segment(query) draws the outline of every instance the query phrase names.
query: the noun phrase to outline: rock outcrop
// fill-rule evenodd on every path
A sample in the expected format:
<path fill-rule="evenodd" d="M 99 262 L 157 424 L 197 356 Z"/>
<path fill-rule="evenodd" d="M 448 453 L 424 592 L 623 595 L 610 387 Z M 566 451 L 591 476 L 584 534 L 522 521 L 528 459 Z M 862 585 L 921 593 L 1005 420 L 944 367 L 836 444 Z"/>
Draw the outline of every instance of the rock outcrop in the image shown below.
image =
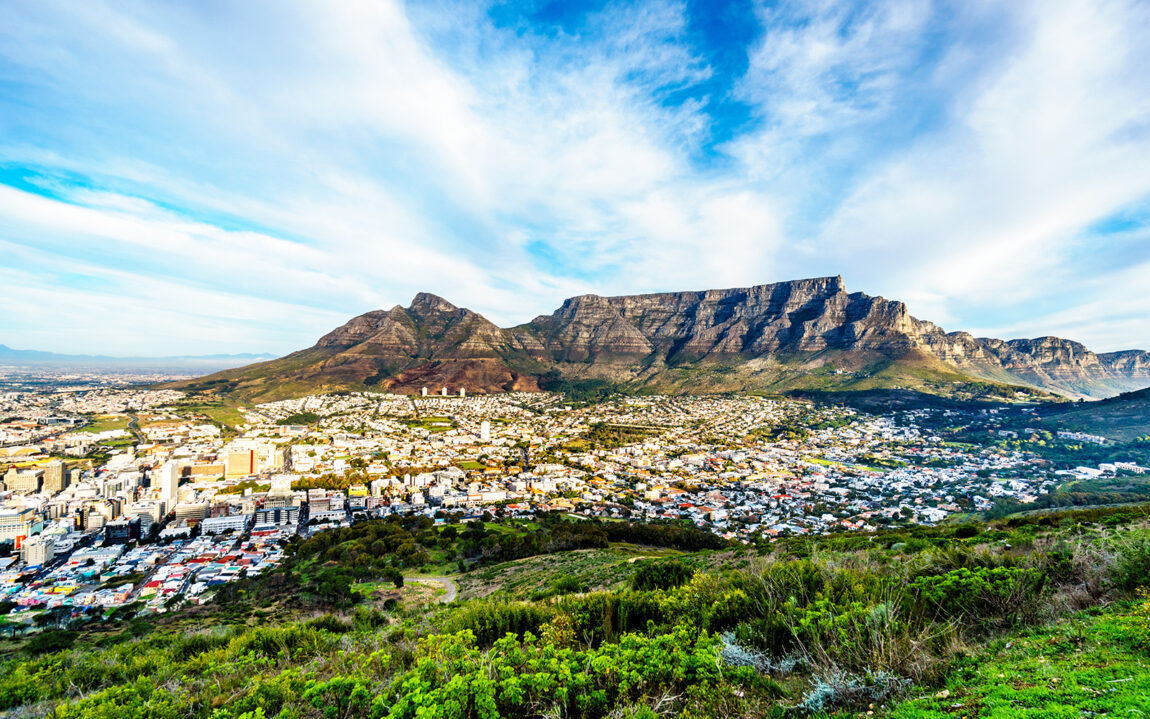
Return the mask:
<path fill-rule="evenodd" d="M 1054 337 L 1008 340 L 977 338 L 966 332 L 949 332 L 911 316 L 902 302 L 847 291 L 841 277 L 824 277 L 734 289 L 608 297 L 584 295 L 568 299 L 553 313 L 505 330 L 474 312 L 427 293 L 417 294 L 410 306 L 368 312 L 323 336 L 313 347 L 277 360 L 226 372 L 190 384 L 213 382 L 256 396 L 319 390 L 368 387 L 415 393 L 423 387 L 484 392 L 537 389 L 541 377 L 594 377 L 655 386 L 669 391 L 796 388 L 814 384 L 856 388 L 910 386 L 928 389 L 975 379 L 1034 387 L 1073 397 L 1099 397 L 1150 385 L 1150 352 L 1135 350 L 1097 355 L 1078 343 Z"/>

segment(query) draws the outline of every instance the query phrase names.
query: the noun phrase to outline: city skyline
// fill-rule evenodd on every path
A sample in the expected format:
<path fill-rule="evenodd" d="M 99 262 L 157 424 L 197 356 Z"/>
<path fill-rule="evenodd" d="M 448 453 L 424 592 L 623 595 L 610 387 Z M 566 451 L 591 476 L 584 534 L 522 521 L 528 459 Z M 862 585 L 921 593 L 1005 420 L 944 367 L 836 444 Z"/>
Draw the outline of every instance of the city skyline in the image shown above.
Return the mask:
<path fill-rule="evenodd" d="M 905 301 L 913 315 L 948 328 L 1004 338 L 1059 335 L 1101 351 L 1150 346 L 1150 253 L 1150 81 L 1146 75 L 1150 8 L 1135 2 L 903 3 L 850 3 L 641 3 L 543 4 L 391 3 L 17 4 L 0 34 L 0 344 L 69 354 L 156 355 L 295 351 L 360 312 L 406 303 L 419 291 L 433 292 L 507 327 L 549 311 L 567 297 L 749 286 L 805 277 L 843 275 L 848 289 Z"/>

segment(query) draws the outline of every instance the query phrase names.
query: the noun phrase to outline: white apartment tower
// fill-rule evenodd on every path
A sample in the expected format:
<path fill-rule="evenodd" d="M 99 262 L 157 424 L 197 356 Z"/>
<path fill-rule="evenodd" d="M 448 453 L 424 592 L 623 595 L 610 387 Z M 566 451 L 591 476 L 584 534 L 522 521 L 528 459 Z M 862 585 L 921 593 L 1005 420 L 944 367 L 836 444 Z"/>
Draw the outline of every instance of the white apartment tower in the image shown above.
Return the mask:
<path fill-rule="evenodd" d="M 178 494 L 179 476 L 179 468 L 174 462 L 165 462 L 158 470 L 159 477 L 160 497 L 164 504 L 164 508 L 165 512 L 170 511 L 176 503 Z"/>

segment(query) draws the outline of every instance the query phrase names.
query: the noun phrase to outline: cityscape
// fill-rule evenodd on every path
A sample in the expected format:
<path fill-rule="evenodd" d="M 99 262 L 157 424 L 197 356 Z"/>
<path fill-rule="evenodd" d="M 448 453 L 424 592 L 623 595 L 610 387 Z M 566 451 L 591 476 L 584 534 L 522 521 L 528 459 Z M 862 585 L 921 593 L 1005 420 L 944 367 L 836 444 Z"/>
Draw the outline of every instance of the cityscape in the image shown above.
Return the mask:
<path fill-rule="evenodd" d="M 1060 469 L 1035 453 L 951 439 L 974 426 L 993 436 L 1017 437 L 1018 430 L 999 429 L 1007 413 L 1026 418 L 1029 408 L 912 409 L 881 414 L 781 397 L 737 396 L 624 396 L 593 403 L 572 402 L 561 394 L 534 392 L 467 397 L 466 388 L 422 388 L 418 396 L 347 392 L 229 408 L 202 406 L 179 390 L 107 386 L 97 378 L 76 376 L 51 387 L 26 388 L 0 394 L 0 466 L 5 466 L 0 516 L 0 592 L 11 607 L 8 624 L 31 623 L 42 611 L 107 612 L 138 602 L 151 613 L 208 600 L 217 586 L 278 566 L 289 540 L 389 514 L 475 520 L 484 516 L 525 518 L 548 512 L 608 520 L 685 521 L 725 539 L 753 545 L 782 537 L 962 521 L 1009 499 L 1025 506 L 1069 480 L 1147 472 L 1143 466 L 1123 460 Z M 1106 437 L 1059 430 L 1060 441 L 1106 445 Z"/>

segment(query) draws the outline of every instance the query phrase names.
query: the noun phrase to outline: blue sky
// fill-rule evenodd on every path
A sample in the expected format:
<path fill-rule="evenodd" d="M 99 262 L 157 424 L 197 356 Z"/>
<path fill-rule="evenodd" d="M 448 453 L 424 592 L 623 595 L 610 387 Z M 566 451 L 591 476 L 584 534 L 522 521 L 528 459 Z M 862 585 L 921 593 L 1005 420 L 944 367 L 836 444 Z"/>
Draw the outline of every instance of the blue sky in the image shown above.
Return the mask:
<path fill-rule="evenodd" d="M 1006 338 L 1052 334 L 1078 339 L 1097 351 L 1150 346 L 1150 48 L 1150 5 L 1140 2 L 1050 0 L 833 2 L 384 2 L 16 2 L 6 4 L 0 30 L 0 343 L 20 348 L 130 355 L 292 351 L 360 312 L 409 302 L 416 291 L 432 291 L 508 326 L 551 311 L 567 296 L 742 286 L 841 273 L 850 289 L 907 301 L 912 313 L 946 327 Z"/>

